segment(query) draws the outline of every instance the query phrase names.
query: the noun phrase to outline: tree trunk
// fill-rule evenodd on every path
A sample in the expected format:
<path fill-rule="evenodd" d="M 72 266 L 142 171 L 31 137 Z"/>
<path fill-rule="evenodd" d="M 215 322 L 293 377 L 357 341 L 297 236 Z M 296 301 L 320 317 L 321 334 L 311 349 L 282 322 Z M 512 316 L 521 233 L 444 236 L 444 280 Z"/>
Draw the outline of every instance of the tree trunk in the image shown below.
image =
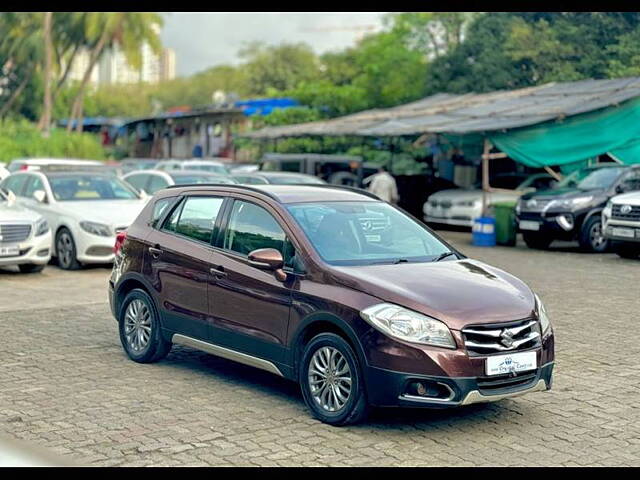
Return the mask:
<path fill-rule="evenodd" d="M 51 86 L 52 48 L 51 36 L 52 12 L 45 12 L 44 19 L 44 25 L 43 29 L 45 46 L 45 60 L 44 77 L 45 87 L 43 113 L 40 119 L 39 125 L 45 138 L 48 138 L 50 134 L 51 114 Z"/>
<path fill-rule="evenodd" d="M 81 132 L 82 128 L 81 119 L 82 105 L 85 90 L 91 75 L 91 73 L 105 46 L 109 37 L 109 33 L 106 29 L 102 34 L 97 44 L 91 51 L 89 64 L 81 82 L 80 89 L 76 97 L 72 106 L 71 113 L 67 127 L 68 132 L 72 131 L 73 120 L 77 119 L 78 124 L 76 130 Z"/>
<path fill-rule="evenodd" d="M 10 109 L 22 92 L 26 86 L 28 82 L 31 77 L 31 71 L 27 71 L 29 72 L 25 75 L 22 81 L 19 85 L 14 91 L 11 96 L 8 100 L 0 109 L 0 119 L 3 118 Z"/>

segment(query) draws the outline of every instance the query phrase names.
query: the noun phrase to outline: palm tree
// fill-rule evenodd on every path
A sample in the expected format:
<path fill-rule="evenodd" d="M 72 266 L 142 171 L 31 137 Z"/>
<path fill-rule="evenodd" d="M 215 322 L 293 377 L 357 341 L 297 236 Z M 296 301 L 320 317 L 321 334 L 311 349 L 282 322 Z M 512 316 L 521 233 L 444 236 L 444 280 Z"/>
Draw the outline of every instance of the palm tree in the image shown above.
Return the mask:
<path fill-rule="evenodd" d="M 85 92 L 93 69 L 100 58 L 108 48 L 119 47 L 124 53 L 128 63 L 135 68 L 140 68 L 142 60 L 141 55 L 141 48 L 144 43 L 148 44 L 154 52 L 159 53 L 161 45 L 158 33 L 154 26 L 162 26 L 162 18 L 159 14 L 153 13 L 118 12 L 110 13 L 92 12 L 86 14 L 85 30 L 87 38 L 91 39 L 89 51 L 89 63 L 80 85 L 79 91 L 73 103 L 67 130 L 71 131 L 74 119 L 77 121 L 76 130 L 82 132 L 83 103 Z"/>
<path fill-rule="evenodd" d="M 42 115 L 39 124 L 45 138 L 49 136 L 49 132 L 51 120 L 52 99 L 51 94 L 52 60 L 53 52 L 52 37 L 51 33 L 52 27 L 52 18 L 53 12 L 45 12 L 43 22 L 43 37 L 45 48 L 45 56 L 44 79 L 45 88 Z"/>

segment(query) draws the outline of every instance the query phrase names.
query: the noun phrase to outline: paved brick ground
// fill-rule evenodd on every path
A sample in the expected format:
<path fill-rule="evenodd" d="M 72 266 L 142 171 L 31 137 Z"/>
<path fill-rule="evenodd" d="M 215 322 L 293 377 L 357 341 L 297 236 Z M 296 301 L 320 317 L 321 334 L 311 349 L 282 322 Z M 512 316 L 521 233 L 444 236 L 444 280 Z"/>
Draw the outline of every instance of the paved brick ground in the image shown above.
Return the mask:
<path fill-rule="evenodd" d="M 476 405 L 448 411 L 378 410 L 365 424 L 343 428 L 328 427 L 309 417 L 296 385 L 264 372 L 177 346 L 165 361 L 152 365 L 137 365 L 126 358 L 119 343 L 115 321 L 111 320 L 104 294 L 108 270 L 101 268 L 69 273 L 49 266 L 43 275 L 29 276 L 0 272 L 0 325 L 5 339 L 0 344 L 0 434 L 38 444 L 84 464 L 103 465 L 640 465 L 640 348 L 637 335 L 640 264 L 611 255 L 588 255 L 564 247 L 541 253 L 524 247 L 483 249 L 470 247 L 468 234 L 445 232 L 445 236 L 470 256 L 484 260 L 519 276 L 540 294 L 548 308 L 557 334 L 557 360 L 554 389 L 494 404 Z"/>

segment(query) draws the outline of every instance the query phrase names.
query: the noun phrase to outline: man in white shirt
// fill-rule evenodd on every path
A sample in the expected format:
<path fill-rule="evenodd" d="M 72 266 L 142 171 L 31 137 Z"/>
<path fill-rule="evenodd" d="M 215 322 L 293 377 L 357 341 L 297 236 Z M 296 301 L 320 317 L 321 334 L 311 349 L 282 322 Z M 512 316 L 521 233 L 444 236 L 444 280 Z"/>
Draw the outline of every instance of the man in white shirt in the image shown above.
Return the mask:
<path fill-rule="evenodd" d="M 392 203 L 398 203 L 399 198 L 396 181 L 388 172 L 385 166 L 380 166 L 378 173 L 374 175 L 368 189 L 368 191 L 374 194 L 383 200 Z"/>

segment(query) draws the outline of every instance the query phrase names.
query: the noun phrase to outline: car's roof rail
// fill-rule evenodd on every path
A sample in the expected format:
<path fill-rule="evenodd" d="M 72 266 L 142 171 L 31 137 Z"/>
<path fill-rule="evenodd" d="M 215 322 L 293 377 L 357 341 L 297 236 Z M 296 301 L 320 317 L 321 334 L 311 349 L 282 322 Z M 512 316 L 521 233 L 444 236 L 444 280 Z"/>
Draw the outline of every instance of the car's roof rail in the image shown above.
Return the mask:
<path fill-rule="evenodd" d="M 378 196 L 364 189 L 344 185 L 326 184 L 311 184 L 311 186 L 316 186 L 322 188 L 340 189 L 354 192 L 378 200 L 382 200 Z"/>
<path fill-rule="evenodd" d="M 279 202 L 279 198 L 275 195 L 270 192 L 256 188 L 247 185 L 235 184 L 209 183 L 199 183 L 197 184 L 177 184 L 165 187 L 165 189 L 188 188 L 194 187 L 198 188 L 203 187 L 209 187 L 214 186 L 218 187 L 222 186 L 223 187 L 236 188 L 242 190 L 251 191 L 257 193 L 264 194 L 275 200 Z"/>

